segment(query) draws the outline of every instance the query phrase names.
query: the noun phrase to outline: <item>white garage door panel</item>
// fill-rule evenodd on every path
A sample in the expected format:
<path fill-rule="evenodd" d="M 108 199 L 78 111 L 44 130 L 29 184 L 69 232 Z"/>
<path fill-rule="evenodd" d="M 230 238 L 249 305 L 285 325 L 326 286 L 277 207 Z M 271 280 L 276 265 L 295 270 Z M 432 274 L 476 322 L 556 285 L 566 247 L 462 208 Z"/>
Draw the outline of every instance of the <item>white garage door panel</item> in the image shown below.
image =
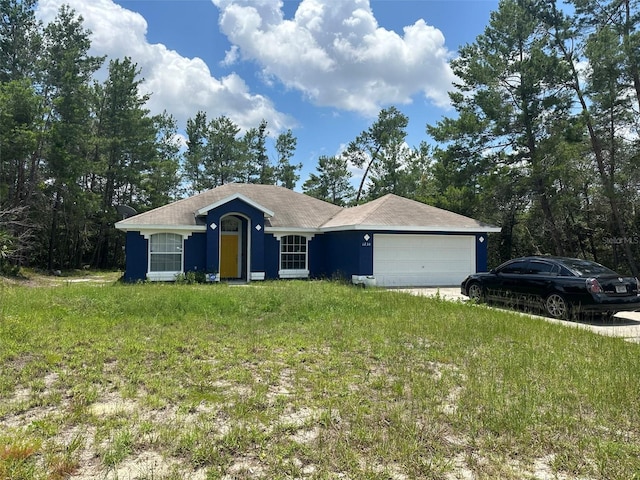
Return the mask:
<path fill-rule="evenodd" d="M 379 286 L 434 286 L 457 285 L 469 274 L 475 272 L 475 236 L 413 235 L 393 235 L 375 234 L 374 239 L 374 275 Z"/>

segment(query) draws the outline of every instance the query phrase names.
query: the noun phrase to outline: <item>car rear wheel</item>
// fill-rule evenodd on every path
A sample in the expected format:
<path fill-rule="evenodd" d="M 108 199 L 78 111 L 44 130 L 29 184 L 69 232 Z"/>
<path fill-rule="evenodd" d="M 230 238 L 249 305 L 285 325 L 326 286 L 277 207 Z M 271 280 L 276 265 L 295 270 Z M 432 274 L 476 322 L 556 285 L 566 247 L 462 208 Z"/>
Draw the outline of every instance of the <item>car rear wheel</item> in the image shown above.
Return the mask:
<path fill-rule="evenodd" d="M 551 317 L 561 319 L 565 319 L 569 317 L 569 305 L 566 301 L 563 296 L 557 293 L 552 293 L 546 297 L 545 302 L 545 310 Z"/>
<path fill-rule="evenodd" d="M 476 302 L 480 302 L 483 300 L 484 294 L 483 295 L 483 290 L 480 284 L 476 282 L 475 282 L 468 286 L 468 296 L 472 301 Z"/>

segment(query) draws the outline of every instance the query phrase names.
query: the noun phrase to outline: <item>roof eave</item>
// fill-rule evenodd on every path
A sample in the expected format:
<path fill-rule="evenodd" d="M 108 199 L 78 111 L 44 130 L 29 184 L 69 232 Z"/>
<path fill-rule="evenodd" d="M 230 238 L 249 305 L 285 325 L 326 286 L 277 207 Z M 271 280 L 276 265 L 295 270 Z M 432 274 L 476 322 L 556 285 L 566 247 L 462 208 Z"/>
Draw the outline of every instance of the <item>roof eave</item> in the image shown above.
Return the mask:
<path fill-rule="evenodd" d="M 301 227 L 292 226 L 288 227 L 265 227 L 265 233 L 283 233 L 287 232 L 306 233 L 322 233 L 321 229 L 310 227 Z"/>
<path fill-rule="evenodd" d="M 326 233 L 342 231 L 382 231 L 440 233 L 444 232 L 451 233 L 493 233 L 500 232 L 502 228 L 489 226 L 469 227 L 425 226 L 400 226 L 378 225 L 368 225 L 355 224 L 341 226 L 316 228 L 310 227 L 298 227 L 294 226 L 280 227 L 265 227 L 265 232 L 270 233 L 292 232 L 311 233 Z M 122 222 L 117 222 L 114 228 L 124 231 L 184 231 L 201 232 L 206 231 L 207 225 L 179 225 L 157 224 L 130 224 Z"/>
<path fill-rule="evenodd" d="M 126 232 L 129 231 L 138 231 L 142 232 L 153 231 L 159 231 L 168 232 L 173 231 L 188 232 L 186 231 L 195 232 L 199 232 L 206 231 L 207 225 L 181 225 L 159 224 L 132 224 L 121 222 L 116 222 L 115 228 Z"/>
<path fill-rule="evenodd" d="M 479 233 L 479 234 L 500 232 L 502 228 L 498 227 L 488 226 L 466 227 L 436 226 L 421 226 L 393 225 L 375 225 L 354 224 L 350 225 L 346 225 L 330 227 L 323 227 L 319 230 L 323 232 L 350 231 L 362 231 L 366 230 L 404 232 L 447 233 Z"/>

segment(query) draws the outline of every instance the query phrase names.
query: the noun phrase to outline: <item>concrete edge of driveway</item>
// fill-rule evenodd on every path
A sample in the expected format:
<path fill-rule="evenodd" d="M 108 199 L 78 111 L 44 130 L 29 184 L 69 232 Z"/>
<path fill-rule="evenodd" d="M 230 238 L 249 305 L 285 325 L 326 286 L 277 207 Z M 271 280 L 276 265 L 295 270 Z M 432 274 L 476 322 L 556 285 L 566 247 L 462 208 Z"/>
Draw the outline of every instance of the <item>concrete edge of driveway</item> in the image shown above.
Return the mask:
<path fill-rule="evenodd" d="M 640 311 L 632 312 L 618 312 L 610 321 L 570 321 L 560 320 L 542 316 L 509 310 L 509 311 L 544 320 L 569 327 L 586 329 L 605 336 L 621 337 L 631 342 L 640 343 Z M 468 301 L 468 297 L 461 294 L 459 287 L 451 287 L 446 286 L 442 287 L 406 288 L 398 288 L 393 290 L 419 296 L 432 297 L 438 297 L 444 300 L 451 301 L 459 301 L 464 302 Z M 500 307 L 486 306 L 489 308 L 498 308 Z"/>

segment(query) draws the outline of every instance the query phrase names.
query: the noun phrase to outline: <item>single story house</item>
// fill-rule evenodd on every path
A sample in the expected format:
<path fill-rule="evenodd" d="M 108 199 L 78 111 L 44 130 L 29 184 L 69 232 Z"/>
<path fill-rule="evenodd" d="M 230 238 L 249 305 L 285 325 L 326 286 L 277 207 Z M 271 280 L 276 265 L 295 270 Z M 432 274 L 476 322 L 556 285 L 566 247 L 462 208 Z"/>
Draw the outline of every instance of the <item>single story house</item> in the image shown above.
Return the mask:
<path fill-rule="evenodd" d="M 359 206 L 345 208 L 275 185 L 227 184 L 199 194 L 117 222 L 115 226 L 126 233 L 126 281 L 170 281 L 185 272 L 204 272 L 209 280 L 250 281 L 272 279 L 344 277 L 358 283 L 375 283 L 379 286 L 433 286 L 458 285 L 468 274 L 487 270 L 487 233 L 501 230 L 470 218 L 391 194 Z"/>

